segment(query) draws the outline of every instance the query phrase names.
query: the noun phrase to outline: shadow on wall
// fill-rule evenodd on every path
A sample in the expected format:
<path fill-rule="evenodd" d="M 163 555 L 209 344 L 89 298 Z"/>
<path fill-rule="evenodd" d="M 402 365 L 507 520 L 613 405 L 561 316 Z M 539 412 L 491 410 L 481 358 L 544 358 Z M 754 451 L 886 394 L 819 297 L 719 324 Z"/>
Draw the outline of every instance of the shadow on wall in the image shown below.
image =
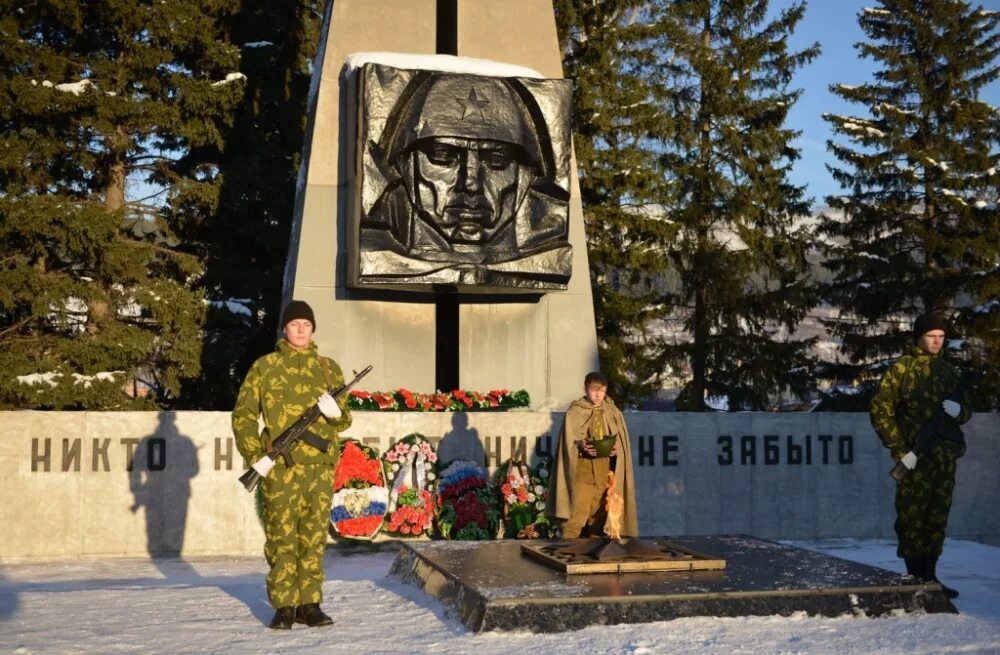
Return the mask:
<path fill-rule="evenodd" d="M 144 507 L 145 515 L 148 553 L 152 556 L 181 553 L 183 549 L 188 509 L 191 493 L 191 481 L 199 472 L 197 450 L 191 438 L 179 433 L 175 423 L 176 415 L 171 412 L 160 412 L 159 423 L 153 433 L 142 438 L 131 461 L 127 465 L 130 489 L 133 496 L 133 503 L 130 509 L 134 513 Z"/>
<path fill-rule="evenodd" d="M 556 414 L 550 414 L 550 420 L 549 425 L 545 433 L 539 435 L 534 448 L 528 457 L 528 465 L 533 468 L 536 468 L 544 458 L 554 461 L 562 418 L 564 414 L 560 413 L 558 422 L 555 418 Z"/>
<path fill-rule="evenodd" d="M 548 426 L 545 431 L 535 434 L 505 434 L 501 436 L 482 436 L 477 428 L 471 427 L 469 415 L 464 412 L 454 412 L 451 418 L 451 429 L 444 434 L 436 448 L 441 469 L 457 459 L 473 461 L 489 471 L 494 470 L 512 458 L 525 462 L 533 468 L 544 458 L 554 456 L 561 415 L 552 415 Z"/>
<path fill-rule="evenodd" d="M 441 468 L 446 466 L 451 462 L 459 459 L 472 461 L 483 467 L 486 467 L 486 454 L 478 430 L 469 426 L 469 416 L 464 412 L 455 412 L 452 416 L 452 429 L 444 434 L 438 446 L 437 452 Z"/>
<path fill-rule="evenodd" d="M 176 413 L 161 411 L 156 429 L 140 441 L 128 469 L 130 489 L 133 496 L 132 513 L 144 508 L 146 522 L 147 548 L 152 563 L 167 583 L 186 584 L 193 586 L 216 586 L 235 599 L 245 604 L 263 625 L 269 619 L 271 609 L 264 590 L 262 577 L 241 577 L 219 583 L 215 580 L 205 580 L 192 564 L 179 555 L 183 552 L 191 492 L 191 480 L 199 474 L 198 449 L 191 438 L 180 433 L 176 425 Z"/>

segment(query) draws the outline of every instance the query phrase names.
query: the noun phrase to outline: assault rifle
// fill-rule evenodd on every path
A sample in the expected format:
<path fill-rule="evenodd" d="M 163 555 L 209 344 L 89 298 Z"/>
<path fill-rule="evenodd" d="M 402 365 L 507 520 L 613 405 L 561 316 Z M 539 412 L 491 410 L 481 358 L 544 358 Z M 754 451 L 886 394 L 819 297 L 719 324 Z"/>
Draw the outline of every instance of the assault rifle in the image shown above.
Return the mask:
<path fill-rule="evenodd" d="M 960 447 L 965 447 L 965 438 L 957 420 L 946 414 L 939 403 L 933 414 L 916 433 L 912 454 L 918 458 L 925 456 L 940 442 L 951 442 Z M 973 385 L 973 378 L 971 374 L 963 376 L 947 399 L 960 403 L 964 394 Z M 903 462 L 899 460 L 890 473 L 891 477 L 898 481 L 904 480 L 911 471 Z"/>
<path fill-rule="evenodd" d="M 276 457 L 281 456 L 288 467 L 294 466 L 294 462 L 291 456 L 291 449 L 300 439 L 324 452 L 328 452 L 329 442 L 310 433 L 308 429 L 322 414 L 318 404 L 313 404 L 289 427 L 280 434 L 272 443 L 272 450 L 252 465 L 239 479 L 247 491 L 253 491 L 259 482 L 274 467 Z M 328 393 L 335 398 L 339 397 L 345 393 L 374 368 L 370 365 L 357 374 L 351 381 L 330 389 Z"/>

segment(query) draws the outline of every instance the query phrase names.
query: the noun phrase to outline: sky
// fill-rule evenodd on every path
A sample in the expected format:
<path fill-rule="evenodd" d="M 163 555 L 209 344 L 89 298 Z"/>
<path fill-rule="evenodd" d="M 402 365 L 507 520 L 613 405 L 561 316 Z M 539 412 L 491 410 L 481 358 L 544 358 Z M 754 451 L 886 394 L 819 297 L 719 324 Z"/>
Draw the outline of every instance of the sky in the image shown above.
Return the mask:
<path fill-rule="evenodd" d="M 815 205 L 822 205 L 824 196 L 841 194 L 841 189 L 824 166 L 837 162 L 826 150 L 826 141 L 834 136 L 828 125 L 821 117 L 823 113 L 867 116 L 864 106 L 847 103 L 829 91 L 830 84 L 861 84 L 871 80 L 875 67 L 872 61 L 859 59 L 854 44 L 866 38 L 856 20 L 863 8 L 878 6 L 877 0 L 808 0 L 805 15 L 790 40 L 791 47 L 797 51 L 818 41 L 822 50 L 819 56 L 798 71 L 790 88 L 802 88 L 804 93 L 790 111 L 787 126 L 803 132 L 796 143 L 801 152 L 801 159 L 795 163 L 791 178 L 794 184 L 807 186 L 806 195 L 813 198 Z M 981 99 L 1000 108 L 1000 80 L 983 90 Z M 987 10 L 1000 10 L 1000 0 L 981 0 L 969 3 L 974 7 L 981 5 Z M 771 0 L 770 9 L 775 14 L 792 5 L 794 0 Z"/>
<path fill-rule="evenodd" d="M 300 655 L 343 653 L 390 655 L 466 655 L 470 653 L 570 655 L 810 655 L 997 655 L 1000 651 L 1000 547 L 948 539 L 938 570 L 942 580 L 962 593 L 954 602 L 960 614 L 893 613 L 880 619 L 861 616 L 810 617 L 799 611 L 789 616 L 730 617 L 693 617 L 664 622 L 591 627 L 564 633 L 495 632 L 472 633 L 446 612 L 439 601 L 387 574 L 394 556 L 391 552 L 346 555 L 329 550 L 325 560 L 324 609 L 334 617 L 335 625 L 326 629 L 296 626 L 290 631 L 271 631 L 265 627 L 274 612 L 267 603 L 263 579 L 267 568 L 263 557 L 45 560 L 0 563 L 0 653 L 18 655 L 71 654 L 196 654 L 233 655 L 293 653 Z M 893 541 L 842 539 L 789 544 L 901 573 Z"/>
<path fill-rule="evenodd" d="M 797 185 L 806 186 L 806 196 L 813 198 L 814 205 L 823 205 L 825 196 L 841 194 L 841 190 L 825 166 L 837 162 L 827 150 L 826 141 L 834 136 L 831 129 L 821 117 L 825 112 L 863 116 L 867 115 L 864 107 L 846 102 L 829 91 L 830 84 L 860 84 L 870 80 L 875 67 L 872 61 L 858 58 L 854 44 L 866 38 L 857 22 L 857 17 L 864 8 L 877 6 L 877 0 L 806 0 L 806 13 L 790 40 L 792 48 L 797 51 L 819 41 L 821 54 L 797 72 L 790 88 L 802 88 L 804 93 L 790 111 L 787 126 L 803 132 L 796 143 L 802 156 L 794 165 L 790 181 Z M 983 91 L 981 99 L 1000 108 L 1000 81 L 996 81 Z M 152 192 L 148 185 L 139 183 L 129 189 L 129 200 L 147 196 Z M 771 0 L 769 7 L 772 16 L 792 5 L 796 0 Z M 989 10 L 1000 10 L 1000 0 L 979 0 L 969 3 L 974 7 L 980 6 Z M 161 194 L 151 203 L 162 204 L 166 198 Z"/>

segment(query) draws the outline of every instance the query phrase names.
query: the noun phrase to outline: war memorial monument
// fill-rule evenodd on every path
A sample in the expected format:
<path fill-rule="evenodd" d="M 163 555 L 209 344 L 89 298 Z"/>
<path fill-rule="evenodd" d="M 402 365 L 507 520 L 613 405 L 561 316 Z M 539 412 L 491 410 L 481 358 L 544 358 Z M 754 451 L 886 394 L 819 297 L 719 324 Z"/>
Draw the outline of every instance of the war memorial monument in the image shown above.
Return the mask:
<path fill-rule="evenodd" d="M 316 309 L 320 347 L 375 366 L 373 386 L 426 389 L 524 387 L 541 406 L 560 407 L 577 397 L 584 373 L 597 368 L 596 339 L 581 208 L 571 143 L 570 86 L 562 77 L 551 2 L 523 0 L 511 3 L 420 0 L 386 0 L 374 12 L 369 2 L 335 2 L 321 45 L 322 62 L 286 275 L 285 297 L 308 301 Z M 569 542 L 406 542 L 392 571 L 443 601 L 472 629 L 568 630 L 596 623 L 642 622 L 685 616 L 790 613 L 837 614 L 854 611 L 877 615 L 895 610 L 956 611 L 937 586 L 745 535 L 724 535 Z M 472 442 L 454 447 L 451 456 L 474 457 L 482 446 Z"/>
<path fill-rule="evenodd" d="M 391 573 L 445 605 L 470 630 L 566 631 L 590 625 L 658 621 L 677 617 L 792 614 L 877 616 L 898 611 L 955 612 L 938 584 L 797 548 L 776 540 L 893 539 L 893 463 L 873 432 L 867 413 L 625 412 L 635 476 L 639 538 L 616 540 L 564 540 L 505 515 L 507 539 L 444 520 L 433 504 L 458 462 L 475 462 L 494 480 L 505 472 L 523 492 L 539 487 L 534 474 L 554 453 L 565 411 L 580 395 L 584 375 L 599 368 L 584 224 L 572 141 L 571 82 L 564 79 L 550 0 L 337 0 L 327 5 L 314 72 L 283 295 L 308 302 L 315 311 L 317 345 L 349 374 L 372 366 L 359 391 L 393 390 L 439 402 L 437 390 L 477 390 L 483 394 L 451 401 L 483 404 L 488 411 L 355 411 L 338 470 L 350 463 L 375 479 L 366 490 L 347 484 L 334 495 L 330 526 L 361 524 L 354 535 L 400 544 Z M 0 498 L 47 501 L 0 503 L 0 559 L 260 556 L 264 537 L 252 497 L 237 480 L 246 466 L 235 447 L 229 412 L 60 412 L 0 411 Z M 947 537 L 1000 544 L 999 414 L 978 413 L 965 425 L 969 451 L 960 464 Z M 436 517 L 431 540 L 426 526 L 394 521 L 405 498 Z M 530 403 L 515 410 L 501 411 L 510 390 L 523 390 Z"/>

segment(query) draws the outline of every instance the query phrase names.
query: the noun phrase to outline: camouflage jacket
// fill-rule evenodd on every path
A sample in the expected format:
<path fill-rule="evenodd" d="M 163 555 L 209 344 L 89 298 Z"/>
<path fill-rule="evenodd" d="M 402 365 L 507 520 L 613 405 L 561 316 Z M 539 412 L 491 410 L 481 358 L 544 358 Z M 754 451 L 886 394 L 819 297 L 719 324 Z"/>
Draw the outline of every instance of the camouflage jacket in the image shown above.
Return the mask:
<path fill-rule="evenodd" d="M 238 451 L 249 462 L 257 461 L 270 448 L 271 442 L 300 417 L 329 387 L 343 384 L 344 376 L 339 366 L 331 359 L 319 356 L 315 342 L 300 350 L 295 349 L 284 339 L 280 339 L 274 352 L 257 359 L 250 369 L 241 387 L 232 415 L 232 427 Z M 300 440 L 291 450 L 292 458 L 297 463 L 336 463 L 338 456 L 339 432 L 349 427 L 352 421 L 345 394 L 337 399 L 344 415 L 332 421 L 322 416 L 310 427 L 310 432 L 331 442 L 329 451 L 324 453 Z M 258 416 L 263 416 L 263 432 L 258 432 Z M 324 374 L 324 361 L 329 375 L 329 382 Z"/>
<path fill-rule="evenodd" d="M 913 448 L 916 432 L 930 419 L 934 412 L 956 387 L 961 377 L 959 370 L 940 355 L 932 355 L 915 346 L 910 353 L 898 359 L 886 372 L 870 405 L 870 419 L 881 441 L 891 452 L 894 460 L 898 460 Z M 967 397 L 960 400 L 961 411 L 956 420 L 964 424 L 972 416 Z"/>

